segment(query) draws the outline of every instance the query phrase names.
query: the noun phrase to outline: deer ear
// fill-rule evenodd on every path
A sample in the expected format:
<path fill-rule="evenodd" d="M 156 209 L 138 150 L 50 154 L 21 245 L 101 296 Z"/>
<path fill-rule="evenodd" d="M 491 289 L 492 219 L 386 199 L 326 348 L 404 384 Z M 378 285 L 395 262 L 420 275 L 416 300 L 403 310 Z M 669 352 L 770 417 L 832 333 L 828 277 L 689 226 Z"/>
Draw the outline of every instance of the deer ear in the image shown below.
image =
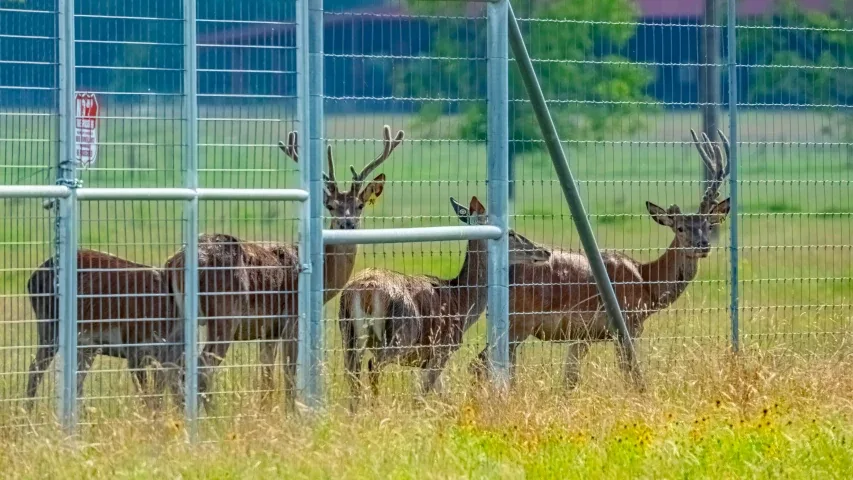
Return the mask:
<path fill-rule="evenodd" d="M 469 209 L 472 214 L 483 215 L 486 213 L 485 208 L 476 196 L 472 196 L 470 204 Z"/>
<path fill-rule="evenodd" d="M 731 205 L 730 198 L 728 198 L 716 204 L 711 210 L 708 215 L 708 220 L 711 225 L 718 225 L 722 223 L 726 218 L 730 211 Z"/>
<path fill-rule="evenodd" d="M 384 189 L 385 178 L 385 174 L 380 174 L 371 181 L 359 194 L 359 199 L 366 204 L 374 204 L 378 198 L 382 193 Z"/>
<path fill-rule="evenodd" d="M 672 218 L 668 212 L 659 206 L 649 201 L 646 202 L 647 209 L 653 220 L 659 224 L 664 226 L 671 227 L 673 226 L 673 222 Z"/>
<path fill-rule="evenodd" d="M 450 200 L 455 212 L 462 223 L 469 224 L 471 219 L 469 209 L 465 207 L 460 204 L 452 197 L 450 197 Z"/>

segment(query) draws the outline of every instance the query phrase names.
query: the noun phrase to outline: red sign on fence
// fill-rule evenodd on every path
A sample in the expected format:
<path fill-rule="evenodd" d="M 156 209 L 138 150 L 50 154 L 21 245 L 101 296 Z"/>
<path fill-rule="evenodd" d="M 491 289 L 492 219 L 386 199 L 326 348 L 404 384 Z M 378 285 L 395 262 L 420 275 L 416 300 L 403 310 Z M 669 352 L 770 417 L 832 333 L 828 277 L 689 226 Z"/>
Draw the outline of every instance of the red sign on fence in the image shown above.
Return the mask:
<path fill-rule="evenodd" d="M 98 141 L 97 122 L 99 106 L 96 96 L 92 93 L 81 93 L 79 91 L 76 95 L 76 157 L 78 164 L 84 167 L 89 167 L 95 163 L 97 155 L 97 145 Z"/>

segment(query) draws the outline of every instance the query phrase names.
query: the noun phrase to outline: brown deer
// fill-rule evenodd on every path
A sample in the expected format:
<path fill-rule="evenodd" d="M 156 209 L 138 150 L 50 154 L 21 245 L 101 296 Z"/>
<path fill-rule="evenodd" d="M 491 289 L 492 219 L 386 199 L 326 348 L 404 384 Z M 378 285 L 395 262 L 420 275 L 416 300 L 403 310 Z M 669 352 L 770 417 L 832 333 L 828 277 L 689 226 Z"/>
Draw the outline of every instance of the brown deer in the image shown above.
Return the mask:
<path fill-rule="evenodd" d="M 703 133 L 701 142 L 692 129 L 694 143 L 702 160 L 713 176 L 703 195 L 697 214 L 682 214 L 677 204 L 665 209 L 646 201 L 647 210 L 655 222 L 673 230 L 675 237 L 668 249 L 657 259 L 647 263 L 642 263 L 620 252 L 601 252 L 620 304 L 632 340 L 642 334 L 644 321 L 650 316 L 676 301 L 696 276 L 700 260 L 710 254 L 709 234 L 724 221 L 730 209 L 729 199 L 718 202 L 718 191 L 728 172 L 721 149 Z M 612 339 L 602 301 L 593 279 L 589 262 L 584 254 L 555 249 L 549 262 L 543 265 L 521 265 L 510 268 L 510 318 L 509 335 L 511 375 L 516 363 L 516 351 L 521 342 L 532 336 L 544 341 L 570 342 L 565 368 L 565 385 L 572 389 L 578 382 L 580 363 L 589 348 L 589 342 Z M 619 348 L 619 363 L 622 371 L 644 389 L 637 359 L 628 348 Z M 481 377 L 487 352 L 483 349 L 472 368 Z M 729 140 L 719 131 L 727 157 L 730 150 Z"/>
<path fill-rule="evenodd" d="M 273 367 L 276 351 L 276 340 L 283 340 L 285 394 L 291 408 L 294 400 L 297 351 L 297 297 L 299 256 L 296 244 L 262 244 L 237 240 L 235 250 L 225 247 L 216 235 L 202 235 L 199 240 L 200 316 L 206 324 L 209 343 L 205 346 L 201 360 L 205 368 L 219 366 L 233 341 L 260 340 L 260 361 L 265 392 L 271 390 Z M 366 177 L 387 160 L 404 139 L 404 132 L 400 130 L 393 139 L 388 125 L 383 128 L 384 150 L 359 173 L 352 167 L 353 180 L 348 190 L 340 190 L 337 185 L 331 145 L 327 147 L 328 173 L 324 173 L 324 204 L 332 218 L 331 229 L 353 230 L 358 228 L 364 207 L 375 202 L 384 190 L 385 175 L 381 174 L 365 185 Z M 324 302 L 331 300 L 349 279 L 355 264 L 357 245 L 326 245 L 324 253 Z M 165 263 L 177 299 L 184 290 L 183 279 L 184 253 L 182 249 Z M 287 145 L 279 143 L 281 150 L 294 161 L 299 162 L 297 133 L 290 132 Z M 199 391 L 203 394 L 210 389 L 209 373 L 200 374 Z"/>
<path fill-rule="evenodd" d="M 176 364 L 182 351 L 178 316 L 164 277 L 159 269 L 126 260 L 107 253 L 82 248 L 77 255 L 77 269 L 78 294 L 77 305 L 78 339 L 77 364 L 78 373 L 77 392 L 82 395 L 85 378 L 97 354 L 126 359 L 133 374 L 136 386 L 141 392 L 147 383 L 146 367 L 151 359 L 163 364 Z M 52 256 L 34 271 L 27 284 L 30 301 L 37 320 L 38 347 L 36 355 L 30 366 L 26 394 L 28 399 L 27 408 L 32 408 L 34 398 L 45 371 L 57 353 L 59 325 L 59 297 L 55 294 L 56 274 L 56 260 Z M 164 377 L 155 374 L 155 384 L 162 389 Z"/>
<path fill-rule="evenodd" d="M 355 410 L 360 392 L 360 376 L 362 356 L 368 348 L 374 353 L 368 364 L 369 383 L 376 395 L 381 366 L 393 361 L 422 369 L 422 393 L 426 394 L 433 390 L 448 359 L 460 347 L 463 334 L 480 316 L 486 308 L 488 287 L 487 283 L 488 255 L 486 240 L 469 240 L 464 262 L 457 276 L 448 280 L 426 275 L 406 275 L 389 270 L 367 269 L 358 273 L 341 292 L 339 321 L 345 352 L 345 365 L 352 395 L 350 408 Z M 548 261 L 550 252 L 510 229 L 509 234 L 510 264 L 538 265 Z M 481 226 L 487 222 L 485 207 L 473 196 L 467 209 L 451 198 L 452 205 L 462 223 Z"/>

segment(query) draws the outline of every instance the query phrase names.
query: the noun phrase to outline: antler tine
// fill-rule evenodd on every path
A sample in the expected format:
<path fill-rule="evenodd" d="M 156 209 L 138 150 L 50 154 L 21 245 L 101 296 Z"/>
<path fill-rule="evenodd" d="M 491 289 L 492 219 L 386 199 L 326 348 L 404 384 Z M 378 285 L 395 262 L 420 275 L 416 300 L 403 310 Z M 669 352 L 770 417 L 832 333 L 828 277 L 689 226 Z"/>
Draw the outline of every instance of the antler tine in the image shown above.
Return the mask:
<path fill-rule="evenodd" d="M 712 141 L 706 132 L 702 132 L 702 137 L 704 144 L 705 149 L 707 156 L 712 162 L 712 166 L 711 171 L 716 175 L 717 172 L 719 172 L 720 168 L 719 162 L 720 158 L 717 154 L 717 149 L 719 148 L 716 143 Z"/>
<path fill-rule="evenodd" d="M 383 152 L 359 172 L 355 170 L 354 166 L 349 166 L 353 176 L 353 185 L 360 189 L 361 184 L 367 176 L 387 159 L 402 142 L 405 134 L 403 130 L 399 130 L 392 141 L 391 134 L 391 129 L 389 125 L 385 125 L 383 129 Z"/>
<path fill-rule="evenodd" d="M 335 174 L 335 170 L 333 156 L 333 150 L 331 145 L 327 145 L 327 160 L 329 172 L 325 177 L 326 181 L 333 183 L 337 182 L 336 181 Z"/>
<path fill-rule="evenodd" d="M 707 168 L 713 171 L 715 170 L 714 163 L 710 158 L 706 150 L 704 145 L 697 136 L 695 131 L 691 127 L 690 132 L 697 150 L 698 151 L 703 162 Z"/>
<path fill-rule="evenodd" d="M 730 141 L 726 135 L 719 129 L 717 129 L 718 134 L 722 142 L 725 153 L 725 161 L 720 160 L 723 164 L 723 171 L 722 178 L 726 177 L 729 173 L 730 169 L 731 147 Z"/>
<path fill-rule="evenodd" d="M 701 143 L 695 132 L 691 128 L 691 134 L 702 159 L 707 168 L 712 172 L 712 176 L 704 192 L 700 204 L 699 213 L 702 214 L 708 213 L 715 203 L 719 195 L 719 189 L 721 186 L 724 178 L 728 175 L 729 167 L 727 163 L 723 158 L 723 152 L 718 144 L 712 142 L 706 133 L 702 132 L 702 140 Z M 730 150 L 730 146 L 728 140 L 722 132 L 718 129 L 727 157 Z"/>
<path fill-rule="evenodd" d="M 708 213 L 715 204 L 719 196 L 719 190 L 722 185 L 725 178 L 728 174 L 728 166 L 714 172 L 714 177 L 710 181 L 703 195 L 700 205 L 699 213 L 702 214 Z M 714 145 L 715 152 L 721 157 L 722 155 L 722 151 L 718 145 Z"/>
<path fill-rule="evenodd" d="M 288 133 L 287 144 L 280 141 L 278 143 L 279 148 L 285 153 L 285 155 L 297 162 L 298 162 L 298 134 L 295 130 Z"/>

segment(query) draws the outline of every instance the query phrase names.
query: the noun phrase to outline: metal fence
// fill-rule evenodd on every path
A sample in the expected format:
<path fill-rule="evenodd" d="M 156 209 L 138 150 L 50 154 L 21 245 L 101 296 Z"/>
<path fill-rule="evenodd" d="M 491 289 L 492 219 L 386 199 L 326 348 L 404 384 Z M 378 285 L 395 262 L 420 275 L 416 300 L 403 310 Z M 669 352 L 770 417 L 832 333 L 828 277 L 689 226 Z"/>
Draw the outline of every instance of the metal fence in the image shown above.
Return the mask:
<path fill-rule="evenodd" d="M 620 381 L 613 360 L 606 317 L 569 208 L 549 157 L 548 140 L 520 69 L 523 58 L 510 53 L 509 3 L 407 1 L 359 10 L 320 0 L 285 2 L 105 2 L 53 0 L 38 2 L 0 2 L 0 127 L 3 210 L 0 424 L 15 425 L 61 420 L 65 425 L 128 419 L 143 404 L 159 399 L 178 379 L 183 390 L 171 400 L 185 409 L 193 431 L 217 418 L 268 413 L 298 397 L 306 406 L 343 405 L 370 392 L 351 382 L 358 350 L 368 354 L 360 379 L 388 400 L 413 397 L 421 387 L 441 384 L 452 398 L 469 390 L 479 365 L 490 366 L 499 385 L 512 373 L 516 391 L 548 385 Z M 732 350 L 819 355 L 846 353 L 851 329 L 851 83 L 853 25 L 833 9 L 806 17 L 801 11 L 739 12 L 733 0 L 718 21 L 634 14 L 628 0 L 593 9 L 570 2 L 512 1 L 521 33 L 608 269 L 645 374 L 655 384 Z M 732 197 L 726 223 L 713 230 L 708 223 L 726 213 L 716 202 L 694 217 L 709 183 L 702 178 L 704 153 L 712 164 L 717 153 L 731 166 L 719 198 Z M 97 160 L 91 165 L 77 164 L 80 154 L 78 92 L 94 93 L 98 101 Z M 731 149 L 696 147 L 689 129 L 703 130 L 700 109 L 731 140 Z M 32 364 L 48 369 L 42 385 L 32 390 Z M 720 88 L 697 95 L 701 78 L 715 78 Z M 542 260 L 538 246 L 547 246 L 554 269 L 530 264 Z M 78 362 L 45 363 L 56 356 Z M 718 41 L 716 56 L 704 46 Z"/>

